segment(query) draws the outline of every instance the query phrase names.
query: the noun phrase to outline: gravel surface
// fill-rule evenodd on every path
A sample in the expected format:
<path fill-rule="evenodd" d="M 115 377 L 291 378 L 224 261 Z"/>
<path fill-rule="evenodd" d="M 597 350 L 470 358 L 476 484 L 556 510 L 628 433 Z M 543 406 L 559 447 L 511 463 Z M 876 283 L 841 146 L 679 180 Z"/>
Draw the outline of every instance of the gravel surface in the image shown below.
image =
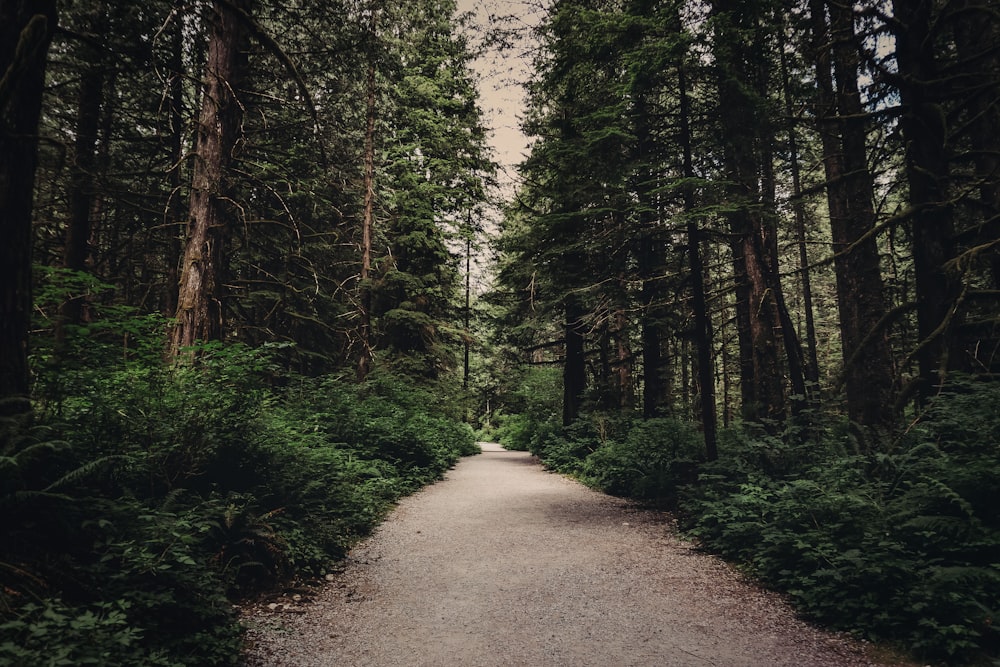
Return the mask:
<path fill-rule="evenodd" d="M 358 665 L 461 666 L 559 665 L 738 666 L 850 667 L 880 664 L 866 657 L 863 644 L 813 628 L 798 620 L 780 598 L 743 581 L 725 562 L 703 554 L 674 534 L 669 515 L 640 509 L 542 469 L 529 455 L 483 444 L 483 455 L 464 459 L 444 480 L 404 500 L 374 535 L 352 551 L 344 571 L 318 590 L 305 589 L 247 607 L 244 614 L 250 644 L 245 663 L 250 667 Z"/>

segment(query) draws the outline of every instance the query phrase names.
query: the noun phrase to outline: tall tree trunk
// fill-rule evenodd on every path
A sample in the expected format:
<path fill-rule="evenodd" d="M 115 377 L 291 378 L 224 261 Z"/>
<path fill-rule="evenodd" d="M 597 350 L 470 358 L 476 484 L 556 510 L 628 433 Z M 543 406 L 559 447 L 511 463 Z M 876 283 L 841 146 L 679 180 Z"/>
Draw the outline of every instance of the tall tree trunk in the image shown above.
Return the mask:
<path fill-rule="evenodd" d="M 993 293 L 988 294 L 986 289 L 971 303 L 964 334 L 966 350 L 972 358 L 970 366 L 973 370 L 1000 373 L 1000 328 L 996 323 L 996 313 L 1000 311 L 1000 218 L 1000 16 L 993 0 L 955 0 L 956 17 L 954 32 L 958 58 L 966 67 L 967 90 L 962 92 L 968 120 L 968 153 L 972 154 L 974 169 L 973 188 L 978 189 L 979 199 L 969 198 L 974 208 L 964 226 L 969 247 L 985 249 L 977 251 L 983 258 L 975 265 L 986 270 Z"/>
<path fill-rule="evenodd" d="M 614 309 L 614 335 L 616 343 L 617 358 L 616 373 L 616 387 L 619 399 L 618 408 L 623 411 L 631 411 L 635 402 L 635 389 L 633 375 L 632 349 L 629 340 L 629 324 L 626 308 L 620 304 Z M 626 280 L 624 275 L 619 277 L 621 291 L 624 293 L 626 289 Z"/>
<path fill-rule="evenodd" d="M 798 247 L 799 271 L 801 278 L 801 284 L 805 322 L 806 354 L 804 362 L 804 375 L 808 384 L 807 397 L 812 405 L 817 405 L 819 400 L 819 375 L 817 341 L 811 279 L 806 236 L 806 215 L 805 204 L 802 197 L 801 168 L 799 162 L 798 140 L 793 110 L 784 40 L 782 37 L 782 42 L 779 46 L 782 88 L 786 116 L 788 120 L 788 143 L 790 174 L 792 179 L 792 203 L 795 226 L 796 243 Z"/>
<path fill-rule="evenodd" d="M 357 369 L 357 378 L 362 381 L 369 374 L 373 358 L 372 323 L 372 288 L 370 282 L 370 275 L 372 259 L 372 239 L 374 211 L 375 165 L 376 81 L 376 68 L 372 52 L 366 74 L 366 126 L 364 150 L 364 198 L 362 220 L 361 263 L 359 278 L 360 321 L 358 333 L 361 347 Z M 369 39 L 373 42 L 370 46 L 373 50 L 376 34 L 376 9 L 373 5 L 370 9 Z"/>
<path fill-rule="evenodd" d="M 638 271 L 641 282 L 641 331 L 643 374 L 643 417 L 648 418 L 655 417 L 667 403 L 668 392 L 662 350 L 663 343 L 666 260 L 665 243 L 658 222 L 651 192 L 653 188 L 653 174 L 650 162 L 653 158 L 649 111 L 646 102 L 648 83 L 643 76 L 637 76 L 633 86 L 637 173 L 634 186 L 637 199 L 639 232 L 637 242 Z"/>
<path fill-rule="evenodd" d="M 465 303 L 463 312 L 464 322 L 464 344 L 463 389 L 468 390 L 470 383 L 471 314 L 471 252 L 472 248 L 471 225 L 471 211 L 470 214 L 469 226 L 470 234 L 466 241 L 465 284 Z"/>
<path fill-rule="evenodd" d="M 954 242 L 955 227 L 952 203 L 949 198 L 950 180 L 947 150 L 948 139 L 947 118 L 938 95 L 933 86 L 939 75 L 935 52 L 929 45 L 933 43 L 932 3 L 927 1 L 893 0 L 893 10 L 901 29 L 896 34 L 899 92 L 902 109 L 900 124 L 906 148 L 906 174 L 909 185 L 909 199 L 912 210 L 912 242 L 916 292 L 919 343 L 915 354 L 919 370 L 919 395 L 925 401 L 945 382 L 947 371 L 959 365 L 960 352 L 953 347 L 953 334 L 959 317 L 956 307 L 961 287 L 956 275 L 946 269 L 946 263 L 955 255 Z"/>
<path fill-rule="evenodd" d="M 664 360 L 662 352 L 662 315 L 664 296 L 660 288 L 664 283 L 665 268 L 663 243 L 657 237 L 657 233 L 649 221 L 640 223 L 644 228 L 640 233 L 639 246 L 639 270 L 642 282 L 640 295 L 641 303 L 641 331 L 643 378 L 643 417 L 648 418 L 655 417 L 667 401 L 667 389 L 664 374 Z"/>
<path fill-rule="evenodd" d="M 769 113 L 763 113 L 757 124 L 757 135 L 762 209 L 760 215 L 761 262 L 766 271 L 764 278 L 768 291 L 768 307 L 773 310 L 770 320 L 777 323 L 777 330 L 784 348 L 787 374 L 792 389 L 791 404 L 793 416 L 801 414 L 807 405 L 804 363 L 801 345 L 786 304 L 780 275 L 777 225 L 778 221 L 776 195 L 777 183 L 774 168 L 774 157 L 775 129 Z M 755 81 L 756 93 L 762 105 L 769 93 L 771 67 L 769 58 L 758 56 Z M 757 29 L 755 39 L 755 54 L 763 54 L 767 48 L 764 31 Z"/>
<path fill-rule="evenodd" d="M 182 20 L 175 19 L 171 35 L 171 50 L 167 66 L 169 73 L 168 85 L 167 116 L 169 120 L 168 148 L 170 152 L 172 167 L 167 175 L 170 191 L 166 214 L 166 251 L 165 255 L 166 277 L 162 298 L 162 311 L 165 316 L 171 318 L 176 315 L 180 273 L 181 244 L 184 216 L 184 204 L 181 195 L 185 157 L 184 87 L 185 81 L 183 60 L 184 36 Z M 180 17 L 182 6 L 187 0 L 175 0 L 175 14 Z"/>
<path fill-rule="evenodd" d="M 227 242 L 235 213 L 227 203 L 230 187 L 228 170 L 233 161 L 240 131 L 241 108 L 236 97 L 247 68 L 246 52 L 248 29 L 239 11 L 248 12 L 250 0 L 216 0 L 213 4 L 210 37 L 196 147 L 186 246 L 183 259 L 176 320 L 172 337 L 172 349 L 175 354 L 199 341 L 220 340 L 224 335 L 223 310 Z"/>
<path fill-rule="evenodd" d="M 760 31 L 759 18 L 742 4 L 733 0 L 714 0 L 713 5 L 716 22 L 716 39 L 714 50 L 718 68 L 719 110 L 724 137 L 723 159 L 727 182 L 726 190 L 729 208 L 730 243 L 736 287 L 737 328 L 740 348 L 741 386 L 744 419 L 775 425 L 783 420 L 785 411 L 783 368 L 779 354 L 781 346 L 776 336 L 782 326 L 767 254 L 770 244 L 764 240 L 767 234 L 761 200 L 758 145 L 758 128 L 762 122 L 759 104 L 750 91 L 755 89 L 756 73 L 753 68 L 751 50 L 736 29 L 736 23 L 745 24 L 743 30 Z"/>
<path fill-rule="evenodd" d="M 28 361 L 30 323 L 32 303 L 32 217 L 35 174 L 37 163 L 38 128 L 44 84 L 47 53 L 56 24 L 57 13 L 55 0 L 0 0 L 0 105 L 0 235 L 4 241 L 0 245 L 0 402 L 0 412 L 24 411 L 26 403 L 8 404 L 3 399 L 28 396 L 30 385 Z"/>
<path fill-rule="evenodd" d="M 813 43 L 817 83 L 817 116 L 823 149 L 834 257 L 848 415 L 852 421 L 864 426 L 886 426 L 892 423 L 892 361 L 886 335 L 875 331 L 885 309 L 877 239 L 871 233 L 875 223 L 872 178 L 868 168 L 865 120 L 857 83 L 859 62 L 850 7 L 818 0 L 811 0 Z M 830 7 L 829 28 L 825 8 Z"/>
<path fill-rule="evenodd" d="M 713 335 L 711 318 L 708 308 L 705 286 L 705 274 L 701 251 L 701 235 L 697 220 L 693 214 L 695 207 L 695 197 L 690 185 L 684 192 L 684 208 L 687 215 L 686 229 L 687 237 L 687 249 L 695 327 L 694 335 L 697 353 L 697 373 L 699 392 L 699 414 L 703 433 L 707 460 L 716 460 L 718 456 L 717 441 L 717 412 L 715 394 L 715 376 L 713 362 Z M 678 71 L 680 139 L 683 157 L 683 174 L 686 179 L 693 179 L 695 175 L 693 159 L 691 128 L 691 102 L 688 90 L 686 56 L 683 52 L 678 61 Z M 675 20 L 679 27 L 680 21 L 679 15 Z"/>
<path fill-rule="evenodd" d="M 69 185 L 69 217 L 65 238 L 63 258 L 65 268 L 80 272 L 87 270 L 92 232 L 92 217 L 94 209 L 96 152 L 104 91 L 105 73 L 104 55 L 99 47 L 85 41 L 82 45 L 86 63 L 79 85 L 74 156 Z M 79 325 L 84 317 L 85 295 L 73 295 L 62 305 L 56 339 L 64 341 L 66 325 Z M 88 38 L 99 39 L 105 32 L 107 7 L 101 2 L 89 14 L 85 28 Z"/>
<path fill-rule="evenodd" d="M 579 416 L 586 385 L 585 328 L 583 319 L 586 312 L 575 296 L 567 295 L 565 302 L 565 321 L 564 328 L 565 356 L 563 372 L 563 424 L 568 426 Z"/>

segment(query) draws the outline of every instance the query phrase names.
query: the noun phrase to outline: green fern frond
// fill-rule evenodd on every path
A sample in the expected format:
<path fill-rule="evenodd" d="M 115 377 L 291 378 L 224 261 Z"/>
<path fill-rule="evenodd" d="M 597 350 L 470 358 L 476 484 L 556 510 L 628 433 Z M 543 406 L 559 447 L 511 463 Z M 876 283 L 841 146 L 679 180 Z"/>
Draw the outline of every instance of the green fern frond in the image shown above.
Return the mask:
<path fill-rule="evenodd" d="M 937 497 L 944 499 L 961 510 L 965 514 L 970 518 L 974 518 L 975 512 L 975 508 L 961 495 L 944 482 L 930 476 L 926 476 L 921 480 L 934 491 Z"/>
<path fill-rule="evenodd" d="M 23 507 L 32 503 L 36 503 L 42 499 L 62 501 L 71 501 L 70 497 L 64 494 L 51 493 L 41 490 L 19 490 L 0 495 L 0 509 L 7 511 L 13 511 L 14 509 Z"/>
<path fill-rule="evenodd" d="M 163 511 L 168 511 L 175 507 L 179 501 L 181 497 L 187 494 L 188 490 L 182 487 L 174 488 L 166 494 L 160 504 L 160 509 Z"/>
<path fill-rule="evenodd" d="M 110 455 L 87 463 L 71 471 L 52 483 L 45 487 L 44 491 L 51 492 L 72 485 L 93 475 L 113 463 L 127 460 L 127 457 L 123 455 Z"/>
<path fill-rule="evenodd" d="M 49 440 L 45 441 L 35 441 L 28 445 L 23 447 L 15 446 L 10 447 L 3 458 L 11 460 L 15 466 L 24 466 L 33 462 L 44 455 L 52 454 L 63 448 L 68 447 L 68 442 L 60 440 Z M 26 436 L 25 438 L 21 438 L 18 445 L 30 439 Z"/>
<path fill-rule="evenodd" d="M 930 579 L 935 583 L 945 587 L 959 587 L 966 590 L 985 590 L 989 587 L 995 587 L 1000 581 L 1000 572 L 988 567 L 966 566 L 940 566 L 932 569 L 930 573 Z"/>
<path fill-rule="evenodd" d="M 929 532 L 946 537 L 958 539 L 967 537 L 977 527 L 965 517 L 960 517 L 937 515 L 922 515 L 911 518 L 902 524 L 903 528 L 924 532 Z"/>

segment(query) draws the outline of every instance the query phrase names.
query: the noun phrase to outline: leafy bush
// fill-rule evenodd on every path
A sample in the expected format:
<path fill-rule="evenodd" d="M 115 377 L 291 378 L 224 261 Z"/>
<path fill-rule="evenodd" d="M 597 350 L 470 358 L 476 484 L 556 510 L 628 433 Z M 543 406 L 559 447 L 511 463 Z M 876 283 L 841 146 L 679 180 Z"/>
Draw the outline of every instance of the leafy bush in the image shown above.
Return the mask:
<path fill-rule="evenodd" d="M 34 417 L 23 410 L 3 410 L 20 416 L 0 421 L 0 503 L 7 518 L 0 541 L 0 664 L 76 664 L 229 665 L 237 659 L 241 637 L 230 599 L 272 585 L 293 573 L 321 575 L 380 520 L 398 498 L 439 477 L 463 455 L 478 452 L 470 426 L 455 422 L 446 401 L 391 376 L 378 375 L 366 384 L 291 377 L 271 383 L 281 372 L 271 363 L 269 350 L 213 344 L 199 350 L 194 363 L 162 366 L 159 355 L 108 357 L 106 366 L 80 364 L 46 369 L 50 381 L 41 385 Z"/>
<path fill-rule="evenodd" d="M 558 369 L 548 368 L 531 368 L 526 372 L 518 389 L 510 399 L 511 413 L 500 416 L 496 434 L 497 438 L 501 445 L 508 449 L 522 451 L 530 451 L 538 456 L 547 441 L 562 429 L 561 416 L 562 410 L 561 381 Z"/>
<path fill-rule="evenodd" d="M 695 467 L 702 450 L 701 437 L 688 425 L 672 419 L 652 419 L 631 423 L 623 441 L 608 441 L 587 456 L 582 467 L 583 479 L 589 484 L 608 493 L 670 505 L 675 502 L 679 487 L 693 480 Z"/>
<path fill-rule="evenodd" d="M 705 548 L 735 561 L 766 584 L 787 593 L 806 617 L 868 638 L 900 644 L 923 658 L 957 664 L 998 658 L 1000 643 L 997 620 L 1000 606 L 1000 514 L 995 498 L 1000 497 L 1000 410 L 1000 384 L 957 379 L 900 438 L 860 433 L 841 422 L 826 424 L 814 414 L 807 432 L 793 424 L 782 436 L 735 428 L 719 433 L 719 461 L 703 462 L 701 438 L 690 425 L 668 419 L 636 420 L 590 413 L 563 429 L 548 393 L 503 420 L 504 443 L 530 449 L 552 469 L 573 475 L 606 492 L 679 507 L 681 526 Z M 524 400 L 535 390 L 526 388 Z"/>
<path fill-rule="evenodd" d="M 687 488 L 682 506 L 687 529 L 707 547 L 742 563 L 765 582 L 787 592 L 808 617 L 873 638 L 900 642 L 921 656 L 961 663 L 981 655 L 996 656 L 1000 643 L 995 621 L 1000 604 L 1000 571 L 995 554 L 1000 553 L 1000 517 L 994 500 L 1000 493 L 1000 464 L 996 456 L 1000 419 L 994 407 L 1000 403 L 1000 391 L 995 385 L 964 386 L 939 398 L 907 436 L 869 455 L 849 454 L 837 442 L 814 445 L 814 452 L 826 452 L 809 466 L 786 466 L 782 476 L 770 457 L 731 455 L 702 470 L 702 484 Z"/>
<path fill-rule="evenodd" d="M 54 597 L 23 605 L 15 617 L 0 624 L 0 666 L 41 665 L 73 667 L 80 665 L 142 665 L 170 667 L 182 664 L 169 658 L 162 650 L 149 651 L 142 645 L 143 633 L 131 624 L 128 615 L 130 604 L 122 600 L 95 603 L 87 607 L 70 607 Z"/>

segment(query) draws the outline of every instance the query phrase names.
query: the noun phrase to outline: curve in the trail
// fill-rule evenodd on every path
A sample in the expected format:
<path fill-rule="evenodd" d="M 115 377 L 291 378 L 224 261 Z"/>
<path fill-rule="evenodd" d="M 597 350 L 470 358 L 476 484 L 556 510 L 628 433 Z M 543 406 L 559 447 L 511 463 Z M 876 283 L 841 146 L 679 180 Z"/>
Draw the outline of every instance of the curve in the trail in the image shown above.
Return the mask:
<path fill-rule="evenodd" d="M 464 459 L 444 480 L 404 500 L 373 536 L 353 551 L 346 571 L 297 614 L 268 611 L 265 606 L 247 616 L 252 644 L 247 665 L 380 665 L 435 666 L 583 665 L 852 667 L 872 664 L 857 644 L 805 625 L 775 596 L 745 583 L 725 563 L 701 553 L 671 533 L 668 515 L 634 508 L 624 501 L 599 494 L 563 477 L 546 472 L 529 455 L 486 444 L 482 455 Z"/>

